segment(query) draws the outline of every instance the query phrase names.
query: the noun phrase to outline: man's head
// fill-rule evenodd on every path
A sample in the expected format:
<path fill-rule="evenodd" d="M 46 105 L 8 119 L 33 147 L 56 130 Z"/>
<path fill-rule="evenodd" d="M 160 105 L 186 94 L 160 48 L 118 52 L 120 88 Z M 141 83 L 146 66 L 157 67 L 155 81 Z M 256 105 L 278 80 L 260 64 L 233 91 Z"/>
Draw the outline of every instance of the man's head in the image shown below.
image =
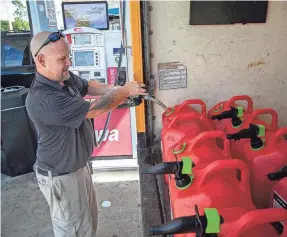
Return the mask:
<path fill-rule="evenodd" d="M 60 82 L 69 79 L 70 75 L 68 70 L 71 65 L 71 61 L 69 57 L 70 50 L 69 46 L 64 37 L 60 37 L 57 41 L 53 42 L 49 42 L 48 44 L 44 46 L 40 49 L 40 48 L 45 42 L 51 34 L 53 32 L 48 32 L 44 31 L 37 34 L 32 38 L 30 45 L 31 52 L 35 62 L 36 66 L 38 72 L 47 78 L 55 81 Z M 38 54 L 35 56 L 36 52 Z"/>

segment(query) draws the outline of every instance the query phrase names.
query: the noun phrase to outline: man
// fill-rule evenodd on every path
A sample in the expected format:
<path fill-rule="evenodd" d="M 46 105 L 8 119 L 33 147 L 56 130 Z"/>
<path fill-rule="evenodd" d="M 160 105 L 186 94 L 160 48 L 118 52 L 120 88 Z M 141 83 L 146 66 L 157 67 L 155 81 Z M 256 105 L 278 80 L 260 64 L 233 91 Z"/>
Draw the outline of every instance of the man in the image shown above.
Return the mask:
<path fill-rule="evenodd" d="M 123 86 L 112 86 L 84 80 L 68 71 L 71 64 L 69 46 L 61 33 L 41 32 L 32 38 L 30 45 L 31 52 L 34 58 L 37 71 L 26 100 L 27 111 L 36 128 L 38 137 L 37 160 L 34 167 L 39 186 L 50 207 L 50 211 L 55 237 L 92 237 L 96 236 L 98 211 L 96 196 L 89 168 L 87 163 L 95 145 L 93 128 L 89 118 L 96 117 L 115 108 L 129 96 L 147 94 L 143 84 L 135 82 L 127 83 Z M 100 99 L 92 103 L 87 102 L 82 97 L 88 95 L 102 95 Z"/>

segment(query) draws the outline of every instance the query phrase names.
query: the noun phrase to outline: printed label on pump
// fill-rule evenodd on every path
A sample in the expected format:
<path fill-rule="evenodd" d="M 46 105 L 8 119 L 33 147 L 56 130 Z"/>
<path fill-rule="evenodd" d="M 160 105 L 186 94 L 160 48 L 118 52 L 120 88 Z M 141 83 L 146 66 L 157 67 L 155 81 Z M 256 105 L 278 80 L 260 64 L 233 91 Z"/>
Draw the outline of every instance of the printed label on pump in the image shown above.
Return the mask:
<path fill-rule="evenodd" d="M 117 67 L 108 67 L 107 70 L 108 80 L 108 84 L 109 84 L 113 85 L 115 82 L 117 75 Z"/>
<path fill-rule="evenodd" d="M 274 191 L 273 208 L 285 208 L 283 209 L 287 210 L 287 204 L 286 200 L 283 199 L 278 193 Z M 272 223 L 272 224 L 277 231 L 279 233 L 283 233 L 284 225 L 284 223 L 282 222 L 274 222 L 276 223 Z"/>

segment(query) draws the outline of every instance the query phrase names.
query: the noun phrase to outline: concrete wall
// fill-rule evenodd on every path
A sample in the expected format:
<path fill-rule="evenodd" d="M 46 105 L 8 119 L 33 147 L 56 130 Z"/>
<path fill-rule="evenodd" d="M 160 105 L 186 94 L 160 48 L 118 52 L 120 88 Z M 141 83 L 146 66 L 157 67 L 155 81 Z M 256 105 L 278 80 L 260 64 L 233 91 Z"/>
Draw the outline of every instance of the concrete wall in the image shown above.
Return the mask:
<path fill-rule="evenodd" d="M 151 60 L 152 72 L 155 76 L 156 84 L 156 96 L 169 106 L 179 103 L 188 98 L 199 98 L 205 101 L 209 108 L 216 103 L 238 94 L 247 94 L 253 97 L 255 108 L 266 107 L 273 107 L 279 112 L 280 126 L 287 126 L 287 2 L 279 2 L 269 1 L 267 20 L 266 24 L 260 24 L 208 26 L 189 26 L 189 13 L 190 3 L 186 1 L 151 1 L 150 21 L 150 30 L 154 33 L 150 35 L 151 52 L 154 56 Z M 188 87 L 184 89 L 158 90 L 157 63 L 173 62 L 175 61 L 182 63 L 187 67 Z M 156 105 L 153 113 L 156 117 L 155 124 L 157 132 L 161 127 L 161 115 L 163 111 Z"/>

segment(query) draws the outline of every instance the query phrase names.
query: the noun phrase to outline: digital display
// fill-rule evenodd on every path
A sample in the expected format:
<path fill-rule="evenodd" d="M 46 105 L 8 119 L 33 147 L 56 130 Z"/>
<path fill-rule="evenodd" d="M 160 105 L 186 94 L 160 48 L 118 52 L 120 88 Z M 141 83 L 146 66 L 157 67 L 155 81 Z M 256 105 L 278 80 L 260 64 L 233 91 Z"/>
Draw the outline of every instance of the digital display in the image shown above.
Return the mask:
<path fill-rule="evenodd" d="M 104 30 L 109 30 L 109 25 L 108 6 L 106 0 L 101 2 L 73 2 L 68 2 L 62 3 L 64 21 L 65 29 L 68 29 L 78 27 L 90 27 L 95 29 Z"/>
<path fill-rule="evenodd" d="M 74 51 L 74 55 L 75 65 L 77 67 L 90 66 L 94 66 L 94 51 Z"/>
<path fill-rule="evenodd" d="M 73 36 L 74 38 L 74 44 L 77 45 L 83 45 L 92 44 L 92 39 L 90 34 L 78 34 Z"/>

